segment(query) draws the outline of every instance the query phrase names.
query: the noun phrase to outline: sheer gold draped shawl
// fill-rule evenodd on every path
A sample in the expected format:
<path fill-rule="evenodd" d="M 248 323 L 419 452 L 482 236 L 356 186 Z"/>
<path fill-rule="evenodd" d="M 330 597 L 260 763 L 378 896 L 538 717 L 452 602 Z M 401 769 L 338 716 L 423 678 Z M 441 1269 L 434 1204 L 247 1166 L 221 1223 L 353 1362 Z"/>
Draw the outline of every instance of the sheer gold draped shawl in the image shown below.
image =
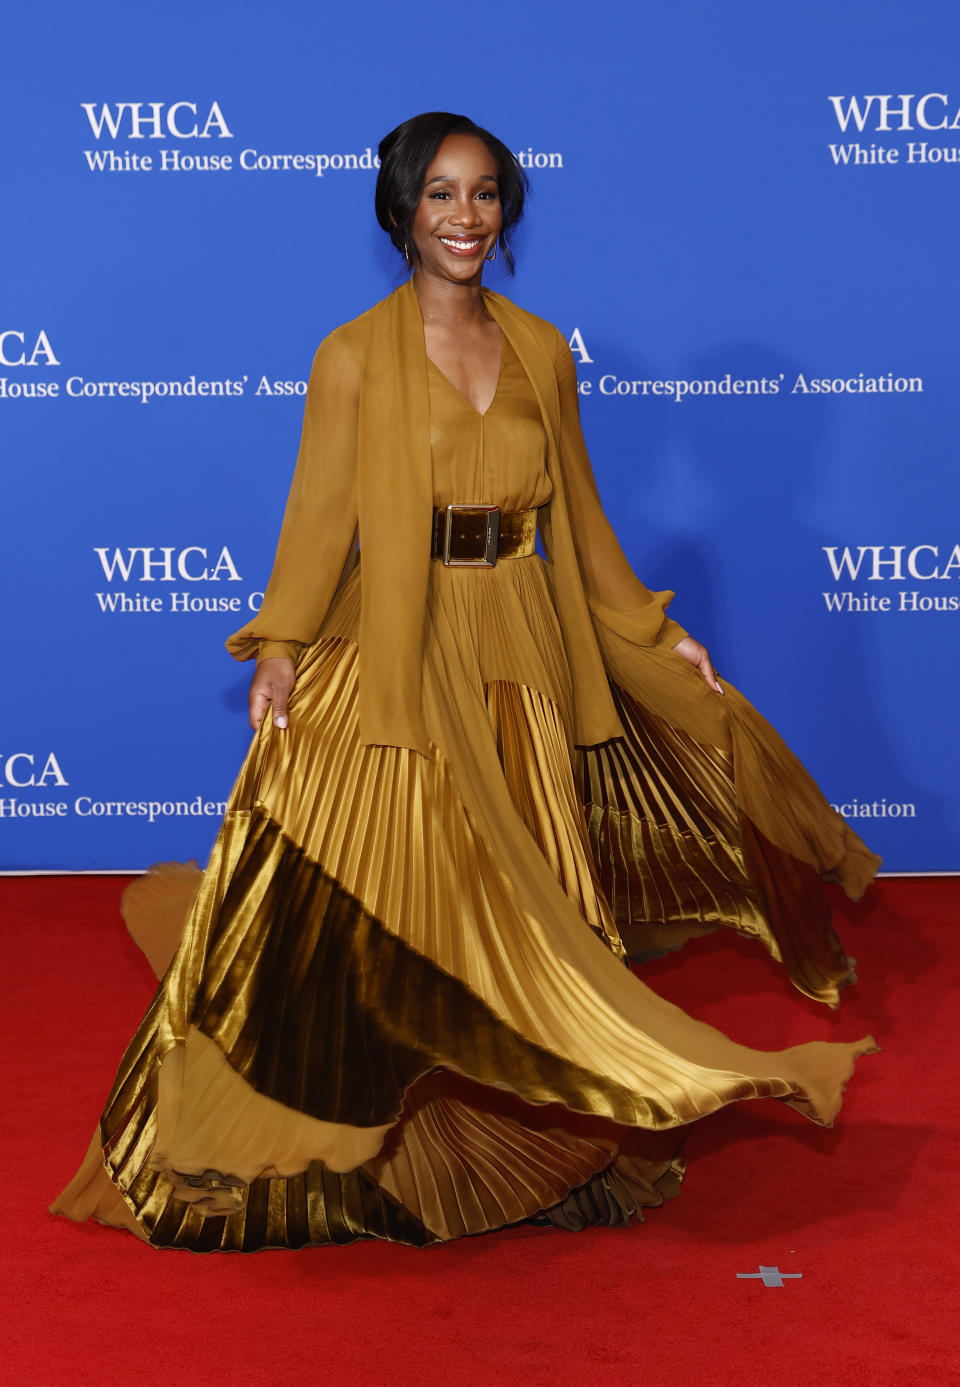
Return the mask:
<path fill-rule="evenodd" d="M 433 499 L 426 355 L 422 317 L 412 280 L 324 340 L 315 357 L 308 390 L 301 444 L 272 574 L 259 615 L 226 642 L 237 659 L 283 654 L 293 657 L 315 640 L 342 576 L 357 562 L 357 538 L 363 554 L 360 644 L 360 730 L 363 743 L 400 746 L 430 754 L 421 704 L 421 669 Z M 675 644 L 685 632 L 664 616 L 671 592 L 651 592 L 634 575 L 601 506 L 580 426 L 576 374 L 570 349 L 556 328 L 498 294 L 484 290 L 484 302 L 518 356 L 536 394 L 544 423 L 553 496 L 541 515 L 540 528 L 573 681 L 575 738 L 580 745 L 593 745 L 622 734 L 590 612 L 636 645 Z"/>

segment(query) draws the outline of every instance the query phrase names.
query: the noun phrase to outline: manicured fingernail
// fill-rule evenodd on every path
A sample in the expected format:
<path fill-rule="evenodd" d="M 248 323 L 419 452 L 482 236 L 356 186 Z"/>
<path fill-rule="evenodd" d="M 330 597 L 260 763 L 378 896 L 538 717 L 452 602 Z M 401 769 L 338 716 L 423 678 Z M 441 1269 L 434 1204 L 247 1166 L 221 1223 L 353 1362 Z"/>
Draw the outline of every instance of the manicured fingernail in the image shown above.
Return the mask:
<path fill-rule="evenodd" d="M 718 683 L 716 686 L 716 691 L 722 695 L 724 691 L 721 686 Z"/>
<path fill-rule="evenodd" d="M 281 729 L 287 729 L 287 717 L 282 715 L 275 718 L 275 726 Z"/>

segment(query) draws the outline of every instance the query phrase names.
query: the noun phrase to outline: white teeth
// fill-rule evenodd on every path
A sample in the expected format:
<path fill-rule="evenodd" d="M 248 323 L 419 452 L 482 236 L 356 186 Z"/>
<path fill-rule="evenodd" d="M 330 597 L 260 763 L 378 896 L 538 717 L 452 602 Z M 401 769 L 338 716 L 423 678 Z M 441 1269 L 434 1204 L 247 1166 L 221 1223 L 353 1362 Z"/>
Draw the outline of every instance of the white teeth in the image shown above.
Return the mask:
<path fill-rule="evenodd" d="M 450 238 L 440 237 L 441 241 L 445 244 L 454 247 L 462 249 L 471 249 L 480 244 L 479 239 L 469 240 L 462 238 Z"/>

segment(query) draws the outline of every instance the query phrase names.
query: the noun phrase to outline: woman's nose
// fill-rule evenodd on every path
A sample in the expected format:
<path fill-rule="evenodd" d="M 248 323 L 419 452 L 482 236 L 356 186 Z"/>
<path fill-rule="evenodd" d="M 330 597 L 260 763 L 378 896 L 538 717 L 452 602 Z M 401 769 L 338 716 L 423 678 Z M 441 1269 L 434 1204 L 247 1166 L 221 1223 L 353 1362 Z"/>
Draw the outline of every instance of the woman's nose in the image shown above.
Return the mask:
<path fill-rule="evenodd" d="M 472 199 L 466 199 L 457 203 L 450 216 L 450 220 L 460 225 L 467 226 L 474 226 L 479 224 L 481 220 L 479 210 Z"/>

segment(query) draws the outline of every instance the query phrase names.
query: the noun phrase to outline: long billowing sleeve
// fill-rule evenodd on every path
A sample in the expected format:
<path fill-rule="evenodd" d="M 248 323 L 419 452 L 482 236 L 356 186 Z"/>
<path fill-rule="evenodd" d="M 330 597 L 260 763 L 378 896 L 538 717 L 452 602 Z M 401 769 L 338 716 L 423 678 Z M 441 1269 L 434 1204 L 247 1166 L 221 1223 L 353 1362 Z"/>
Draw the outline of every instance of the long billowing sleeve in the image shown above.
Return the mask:
<path fill-rule="evenodd" d="M 559 391 L 560 423 L 559 449 L 572 530 L 583 581 L 592 616 L 601 638 L 605 627 L 638 646 L 676 645 L 687 633 L 664 613 L 673 596 L 672 591 L 652 592 L 636 577 L 602 508 L 580 423 L 576 368 L 570 348 L 559 333 L 555 365 Z"/>
<path fill-rule="evenodd" d="M 314 642 L 352 552 L 357 525 L 357 442 L 361 367 L 339 329 L 326 338 L 315 355 L 307 392 L 301 443 L 270 580 L 258 616 L 226 641 L 228 651 L 238 660 L 283 655 L 295 659 L 302 647 Z"/>

